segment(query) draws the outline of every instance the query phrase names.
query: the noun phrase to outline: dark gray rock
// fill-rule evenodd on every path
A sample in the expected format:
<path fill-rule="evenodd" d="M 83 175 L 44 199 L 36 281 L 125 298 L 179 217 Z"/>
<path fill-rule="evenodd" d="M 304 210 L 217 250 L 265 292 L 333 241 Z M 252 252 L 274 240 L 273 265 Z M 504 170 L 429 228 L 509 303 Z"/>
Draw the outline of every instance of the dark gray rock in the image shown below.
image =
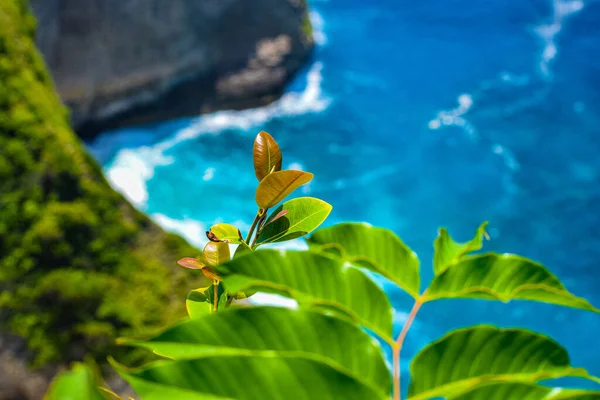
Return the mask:
<path fill-rule="evenodd" d="M 313 46 L 305 0 L 30 0 L 38 20 L 37 43 L 47 62 L 64 103 L 72 109 L 72 123 L 81 136 L 91 136 L 99 131 L 117 126 L 197 114 L 225 108 L 243 108 L 261 105 L 274 100 L 281 94 L 285 84 L 300 67 Z"/>

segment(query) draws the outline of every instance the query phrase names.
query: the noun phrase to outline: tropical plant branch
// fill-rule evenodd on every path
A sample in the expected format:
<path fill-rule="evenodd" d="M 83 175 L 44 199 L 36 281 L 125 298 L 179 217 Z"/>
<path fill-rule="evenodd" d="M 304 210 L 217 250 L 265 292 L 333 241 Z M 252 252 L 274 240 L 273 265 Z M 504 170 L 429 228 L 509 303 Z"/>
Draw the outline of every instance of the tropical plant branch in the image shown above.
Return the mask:
<path fill-rule="evenodd" d="M 256 235 L 255 235 L 251 245 L 250 246 L 252 250 L 254 250 L 257 240 L 261 233 L 264 227 L 264 223 L 265 223 L 267 217 L 267 213 L 268 209 L 265 209 L 262 216 L 259 219 L 257 226 Z"/>
<path fill-rule="evenodd" d="M 216 312 L 218 308 L 218 282 L 214 282 L 214 311 Z"/>
<path fill-rule="evenodd" d="M 422 298 L 424 296 L 419 296 L 416 300 L 406 320 L 393 348 L 393 382 L 394 391 L 393 400 L 401 400 L 401 385 L 400 362 L 400 356 L 404 341 L 409 330 L 419 310 L 423 303 Z"/>
<path fill-rule="evenodd" d="M 251 239 L 257 224 L 259 221 L 261 217 L 260 210 L 259 210 L 256 215 L 245 241 L 246 243 L 250 243 L 250 239 Z"/>

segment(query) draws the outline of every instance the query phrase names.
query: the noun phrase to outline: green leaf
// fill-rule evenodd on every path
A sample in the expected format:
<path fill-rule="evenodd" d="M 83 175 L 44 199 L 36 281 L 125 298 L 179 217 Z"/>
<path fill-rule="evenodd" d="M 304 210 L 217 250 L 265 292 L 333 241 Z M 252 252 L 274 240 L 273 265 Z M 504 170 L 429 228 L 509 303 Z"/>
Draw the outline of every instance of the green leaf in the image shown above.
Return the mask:
<path fill-rule="evenodd" d="M 442 227 L 439 231 L 439 234 L 434 243 L 434 273 L 437 275 L 444 271 L 448 266 L 457 262 L 464 256 L 471 252 L 476 251 L 481 249 L 483 245 L 483 238 L 487 235 L 485 229 L 488 223 L 484 221 L 477 230 L 475 236 L 470 241 L 462 243 L 454 241 L 446 229 Z"/>
<path fill-rule="evenodd" d="M 74 363 L 72 369 L 59 374 L 53 381 L 48 391 L 44 397 L 45 400 L 105 400 L 110 398 L 108 395 L 99 389 L 99 380 L 90 367 L 82 363 Z"/>
<path fill-rule="evenodd" d="M 578 390 L 574 390 L 566 389 L 568 390 L 563 390 L 542 400 L 600 400 L 600 391 Z"/>
<path fill-rule="evenodd" d="M 285 170 L 272 173 L 266 176 L 260 183 L 256 191 L 256 203 L 263 209 L 267 209 L 276 205 L 296 189 L 312 180 L 314 174 L 296 170 Z"/>
<path fill-rule="evenodd" d="M 186 307 L 188 314 L 191 318 L 197 318 L 211 313 L 213 306 L 210 302 L 207 294 L 207 290 L 212 290 L 212 285 L 211 287 L 192 290 L 188 293 L 186 300 Z"/>
<path fill-rule="evenodd" d="M 231 309 L 213 314 L 202 319 L 188 320 L 173 327 L 147 341 L 129 340 L 120 342 L 149 349 L 157 354 L 177 360 L 202 357 L 214 354 L 225 355 L 241 354 L 246 355 L 269 355 L 275 350 L 279 355 L 311 359 L 333 365 L 339 370 L 385 394 L 389 393 L 391 381 L 390 376 L 378 343 L 359 327 L 347 321 L 315 312 L 263 306 L 259 307 Z"/>
<path fill-rule="evenodd" d="M 411 250 L 392 232 L 386 229 L 373 227 L 363 223 L 344 223 L 318 230 L 307 240 L 312 248 L 319 248 L 324 251 L 329 251 L 332 247 L 337 248 L 337 253 L 341 254 L 342 259 L 373 271 L 385 277 L 394 282 L 413 297 L 418 297 L 420 288 L 419 263 L 417 255 Z"/>
<path fill-rule="evenodd" d="M 281 170 L 282 164 L 282 155 L 278 145 L 271 135 L 266 132 L 262 131 L 257 136 L 254 143 L 253 153 L 255 173 L 259 181 L 262 181 L 269 173 Z"/>
<path fill-rule="evenodd" d="M 528 259 L 519 256 L 508 254 L 485 254 L 465 258 L 461 261 L 448 267 L 445 271 L 434 278 L 427 292 L 421 300 L 425 302 L 443 298 L 478 298 L 508 302 L 512 300 L 528 300 L 548 303 L 600 312 L 584 299 L 575 296 L 566 290 L 562 283 L 543 266 Z"/>
<path fill-rule="evenodd" d="M 219 310 L 225 310 L 228 297 L 228 296 L 227 292 L 224 291 L 219 297 L 217 308 Z"/>
<path fill-rule="evenodd" d="M 231 258 L 230 255 L 230 249 L 228 244 L 224 242 L 208 242 L 205 247 L 203 251 L 203 257 L 206 261 L 207 265 L 212 266 L 217 266 L 227 261 Z"/>
<path fill-rule="evenodd" d="M 422 400 L 442 396 L 452 398 L 466 393 L 477 388 L 491 383 L 524 382 L 534 383 L 540 380 L 568 376 L 591 378 L 584 369 L 571 368 L 566 350 L 548 337 L 520 329 L 502 329 L 492 326 L 482 325 L 474 327 L 456 330 L 427 346 L 414 358 L 410 366 L 411 380 L 408 400 Z"/>
<path fill-rule="evenodd" d="M 260 356 L 222 355 L 190 360 L 164 361 L 158 362 L 144 368 L 130 371 L 112 361 L 113 366 L 117 371 L 133 388 L 143 400 L 163 400 L 167 399 L 190 400 L 235 399 L 240 400 L 285 399 L 311 400 L 316 399 L 373 400 L 388 400 L 386 396 L 331 366 L 314 360 L 297 358 L 283 357 L 274 354 Z"/>
<path fill-rule="evenodd" d="M 463 395 L 450 398 L 450 400 L 508 400 L 512 399 L 521 400 L 600 400 L 600 392 L 583 390 L 559 390 L 530 383 L 518 382 L 511 382 L 509 383 L 495 383 L 479 387 Z"/>
<path fill-rule="evenodd" d="M 217 238 L 218 240 L 234 244 L 239 244 L 243 242 L 240 231 L 235 226 L 228 224 L 220 223 L 222 224 L 216 224 L 211 227 L 209 233 L 209 239 L 212 240 L 211 237 Z"/>
<path fill-rule="evenodd" d="M 250 252 L 254 251 L 244 242 L 243 241 L 236 249 L 233 258 L 239 257 L 239 256 L 249 252 Z"/>
<path fill-rule="evenodd" d="M 511 382 L 507 383 L 498 383 L 481 386 L 462 395 L 455 397 L 451 397 L 450 400 L 505 400 L 509 399 L 530 400 L 544 400 L 553 389 L 529 383 L 517 382 Z"/>
<path fill-rule="evenodd" d="M 310 307 L 325 306 L 360 323 L 374 331 L 387 341 L 391 341 L 392 311 L 388 298 L 382 290 L 360 270 L 331 257 L 310 252 L 267 250 L 260 250 L 234 259 L 218 268 L 226 288 L 230 292 L 253 290 L 277 294 L 297 300 L 301 307 Z"/>
<path fill-rule="evenodd" d="M 310 197 L 302 197 L 293 199 L 285 202 L 274 211 L 267 221 L 265 227 L 259 236 L 257 243 L 262 244 L 292 240 L 305 235 L 311 232 L 319 226 L 327 217 L 331 211 L 332 206 L 322 200 Z M 284 210 L 289 211 L 285 215 L 279 216 Z"/>

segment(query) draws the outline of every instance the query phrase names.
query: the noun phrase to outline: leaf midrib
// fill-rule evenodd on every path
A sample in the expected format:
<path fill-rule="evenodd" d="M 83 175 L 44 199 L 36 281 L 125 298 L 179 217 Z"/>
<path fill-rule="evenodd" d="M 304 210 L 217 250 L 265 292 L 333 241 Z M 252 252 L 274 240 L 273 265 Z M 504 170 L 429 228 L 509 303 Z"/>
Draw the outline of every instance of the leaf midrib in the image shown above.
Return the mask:
<path fill-rule="evenodd" d="M 406 400 L 426 400 L 450 393 L 455 397 L 474 389 L 481 383 L 510 382 L 535 382 L 546 379 L 552 379 L 569 376 L 579 377 L 598 382 L 600 379 L 589 375 L 586 371 L 580 368 L 567 368 L 559 372 L 543 371 L 532 373 L 510 374 L 482 375 L 477 377 L 464 379 L 448 383 L 425 391 L 413 396 L 409 396 Z M 458 392 L 452 392 L 453 389 Z"/>
<path fill-rule="evenodd" d="M 133 346 L 145 348 L 162 357 L 172 360 L 196 360 L 200 359 L 224 356 L 239 356 L 254 357 L 296 359 L 295 358 L 311 360 L 323 364 L 348 376 L 377 392 L 383 396 L 384 394 L 380 389 L 371 382 L 359 376 L 338 362 L 325 356 L 309 352 L 285 350 L 258 350 L 237 348 L 228 346 L 216 346 L 204 344 L 182 343 L 187 346 L 207 349 L 204 354 L 198 354 L 188 357 L 184 356 L 176 357 L 165 355 L 153 349 L 152 344 L 183 344 L 175 342 L 129 342 L 128 344 Z M 218 352 L 210 352 L 210 348 L 218 348 Z"/>

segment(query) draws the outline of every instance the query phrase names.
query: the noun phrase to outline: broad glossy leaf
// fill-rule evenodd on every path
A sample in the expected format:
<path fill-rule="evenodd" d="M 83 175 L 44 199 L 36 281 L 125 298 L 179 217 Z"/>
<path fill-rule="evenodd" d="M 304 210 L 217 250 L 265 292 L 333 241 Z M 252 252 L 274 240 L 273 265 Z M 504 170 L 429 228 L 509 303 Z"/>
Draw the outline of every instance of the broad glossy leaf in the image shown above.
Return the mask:
<path fill-rule="evenodd" d="M 218 268 L 227 290 L 234 292 L 253 290 L 277 294 L 297 300 L 301 307 L 327 306 L 366 326 L 384 338 L 390 340 L 392 324 L 392 309 L 385 293 L 360 270 L 337 259 L 311 252 L 260 250 L 234 259 Z"/>
<path fill-rule="evenodd" d="M 600 400 L 600 392 L 583 390 L 558 390 L 548 387 L 522 382 L 511 382 L 509 383 L 497 383 L 479 387 L 463 395 L 449 399 L 451 400 L 551 400 Z"/>
<path fill-rule="evenodd" d="M 454 241 L 446 229 L 442 227 L 439 231 L 439 234 L 434 243 L 434 273 L 437 275 L 445 270 L 450 265 L 459 261 L 464 256 L 471 252 L 476 251 L 481 249 L 483 245 L 483 239 L 486 235 L 485 229 L 488 223 L 484 222 L 477 230 L 475 235 L 470 241 L 462 243 Z"/>
<path fill-rule="evenodd" d="M 45 400 L 103 400 L 110 399 L 109 395 L 98 388 L 98 380 L 93 371 L 87 365 L 80 363 L 75 363 L 71 370 L 59 374 L 53 381 L 48 391 L 44 397 Z"/>
<path fill-rule="evenodd" d="M 221 223 L 213 225 L 210 229 L 210 234 L 214 235 L 219 240 L 234 244 L 238 244 L 242 243 L 243 239 L 241 237 L 240 231 L 235 226 L 228 224 Z"/>
<path fill-rule="evenodd" d="M 271 173 L 260 182 L 256 191 L 256 203 L 263 209 L 271 208 L 276 205 L 296 189 L 312 180 L 314 174 L 296 170 L 286 170 Z"/>
<path fill-rule="evenodd" d="M 192 318 L 197 318 L 211 313 L 213 306 L 209 301 L 208 296 L 208 289 L 212 290 L 212 286 L 208 288 L 206 288 L 191 290 L 188 294 L 186 300 L 186 308 L 191 319 Z"/>
<path fill-rule="evenodd" d="M 311 232 L 319 226 L 327 217 L 331 211 L 332 206 L 322 200 L 310 197 L 302 197 L 293 199 L 285 202 L 272 213 L 258 239 L 257 243 L 261 244 L 286 241 L 298 238 Z M 284 216 L 279 215 L 285 210 L 289 211 Z"/>
<path fill-rule="evenodd" d="M 253 356 L 244 356 L 238 355 L 228 356 L 223 355 L 189 360 L 162 361 L 141 369 L 129 371 L 113 362 L 114 367 L 143 400 L 183 399 L 188 400 L 210 399 L 262 400 L 266 399 L 279 400 L 295 399 L 304 400 L 320 399 L 371 400 L 383 400 L 388 398 L 375 390 L 329 365 L 314 360 L 273 355 Z"/>
<path fill-rule="evenodd" d="M 146 348 L 160 355 L 175 359 L 183 359 L 196 358 L 216 353 L 221 354 L 270 354 L 273 350 L 282 355 L 319 360 L 329 364 L 335 364 L 336 368 L 344 372 L 384 393 L 389 393 L 391 380 L 390 375 L 382 355 L 380 346 L 366 332 L 355 325 L 344 320 L 312 311 L 270 307 L 244 308 L 230 309 L 199 319 L 185 321 L 146 341 L 130 340 L 123 343 Z"/>
<path fill-rule="evenodd" d="M 448 267 L 445 271 L 434 278 L 422 301 L 430 301 L 442 298 L 479 298 L 491 300 L 498 300 L 506 302 L 512 300 L 529 300 L 549 303 L 600 312 L 584 299 L 575 296 L 566 290 L 563 284 L 543 266 L 528 259 L 519 256 L 508 254 L 485 254 L 465 258 L 461 261 Z"/>
<path fill-rule="evenodd" d="M 262 131 L 257 136 L 254 143 L 253 153 L 255 173 L 259 181 L 262 181 L 269 173 L 281 170 L 282 162 L 282 155 L 278 145 L 271 135 L 266 132 Z"/>
<path fill-rule="evenodd" d="M 409 391 L 409 400 L 419 400 L 433 398 L 440 396 L 455 397 L 487 384 L 501 382 L 535 382 L 544 379 L 566 376 L 588 377 L 586 370 L 571 368 L 567 351 L 548 337 L 519 329 L 502 329 L 492 326 L 482 325 L 475 327 L 456 330 L 427 346 L 414 358 L 410 366 L 411 380 Z"/>
<path fill-rule="evenodd" d="M 231 258 L 230 253 L 230 249 L 228 244 L 223 242 L 208 242 L 205 247 L 203 251 L 203 257 L 206 262 L 208 266 L 216 266 L 221 264 L 227 261 Z"/>
<path fill-rule="evenodd" d="M 233 258 L 235 258 L 245 253 L 254 251 L 244 242 L 243 242 L 235 250 Z"/>
<path fill-rule="evenodd" d="M 318 230 L 308 239 L 309 245 L 314 248 L 320 248 L 328 251 L 333 247 L 337 248 L 337 252 L 343 259 L 380 274 L 394 282 L 412 296 L 416 298 L 419 294 L 420 283 L 419 270 L 419 261 L 417 255 L 411 250 L 392 232 L 386 229 L 373 227 L 362 223 L 343 223 L 334 226 Z"/>

